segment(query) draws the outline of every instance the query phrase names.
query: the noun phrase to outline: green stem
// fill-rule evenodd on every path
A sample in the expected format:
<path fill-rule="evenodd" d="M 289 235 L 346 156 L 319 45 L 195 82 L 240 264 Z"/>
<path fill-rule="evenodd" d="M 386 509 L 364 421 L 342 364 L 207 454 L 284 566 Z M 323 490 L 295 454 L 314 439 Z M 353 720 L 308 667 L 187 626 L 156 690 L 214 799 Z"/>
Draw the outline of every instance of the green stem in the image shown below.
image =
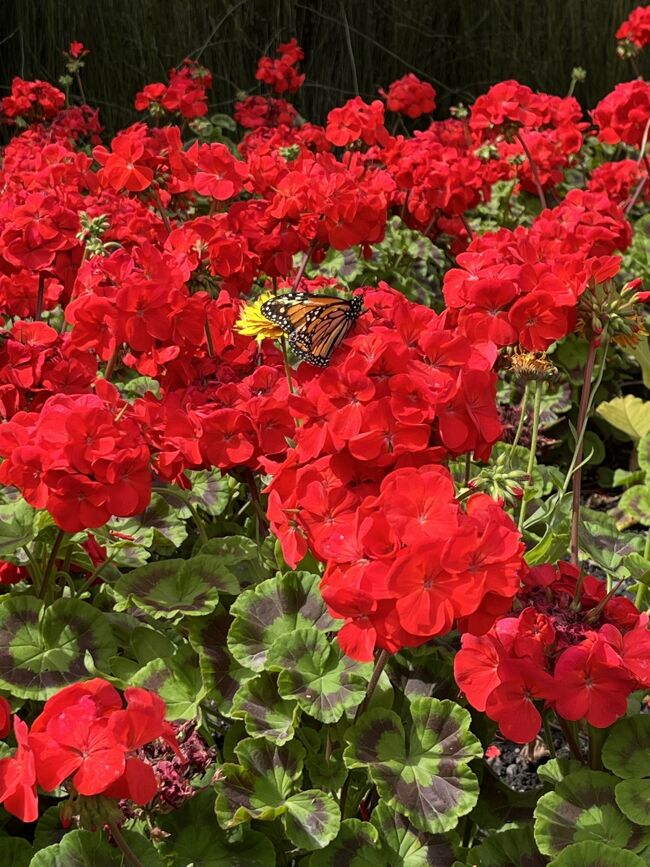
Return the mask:
<path fill-rule="evenodd" d="M 124 837 L 115 820 L 109 819 L 107 823 L 114 841 L 123 854 L 127 862 L 134 867 L 145 867 L 130 847 Z"/>
<path fill-rule="evenodd" d="M 581 751 L 573 730 L 573 724 L 556 715 L 560 727 L 567 741 L 570 750 L 574 758 L 584 765 L 584 758 Z"/>
<path fill-rule="evenodd" d="M 280 339 L 281 347 L 283 355 L 284 367 L 285 373 L 290 393 L 295 395 L 295 391 L 293 383 L 291 369 L 288 358 L 288 353 L 286 339 L 283 334 Z"/>
<path fill-rule="evenodd" d="M 579 555 L 579 516 L 581 492 L 582 470 L 581 464 L 583 455 L 584 433 L 576 444 L 575 459 L 576 470 L 573 476 L 572 484 L 571 537 L 571 562 L 578 567 Z M 598 348 L 600 341 L 592 340 L 590 344 L 585 368 L 577 421 L 577 430 L 581 431 L 586 425 L 593 372 Z"/>
<path fill-rule="evenodd" d="M 526 418 L 526 413 L 529 394 L 529 389 L 530 383 L 526 382 L 520 405 L 520 414 L 517 427 L 514 438 L 509 451 L 508 464 L 510 467 L 514 456 L 514 451 L 518 444 L 521 436 Z"/>
<path fill-rule="evenodd" d="M 200 516 L 197 510 L 186 495 L 180 493 L 176 488 L 166 487 L 163 489 L 168 496 L 176 497 L 182 504 L 186 506 L 192 517 L 201 540 L 202 544 L 206 544 L 209 540 L 205 525 Z"/>
<path fill-rule="evenodd" d="M 636 607 L 640 610 L 645 600 L 646 590 L 646 584 L 639 582 L 637 589 L 635 601 Z M 645 560 L 650 560 L 650 528 L 646 535 L 645 546 L 643 555 Z"/>
<path fill-rule="evenodd" d="M 596 728 L 589 724 L 587 725 L 589 742 L 589 765 L 592 770 L 602 770 L 602 747 L 608 733 L 606 730 Z"/>
<path fill-rule="evenodd" d="M 366 710 L 371 700 L 382 673 L 390 657 L 389 651 L 381 650 L 376 658 L 372 674 L 363 700 L 358 707 L 353 720 L 353 725 Z M 345 818 L 345 808 L 349 793 L 351 778 L 351 771 L 349 771 L 341 789 L 340 800 L 340 809 L 342 818 Z"/>
<path fill-rule="evenodd" d="M 551 758 L 556 758 L 556 753 L 553 738 L 548 715 L 548 712 L 544 712 L 542 716 L 544 732 L 546 744 Z"/>
<path fill-rule="evenodd" d="M 526 504 L 526 494 L 531 484 L 532 475 L 535 464 L 540 414 L 542 393 L 543 389 L 543 383 L 540 379 L 535 384 L 531 440 L 527 468 L 528 479 L 525 484 L 520 507 L 520 511 L 518 523 L 518 528 L 521 530 L 525 514 Z"/>
<path fill-rule="evenodd" d="M 264 536 L 268 535 L 269 529 L 269 523 L 261 501 L 259 490 L 253 472 L 248 468 L 244 474 L 244 479 L 248 489 L 250 497 L 258 518 L 258 524 L 260 531 Z"/>
<path fill-rule="evenodd" d="M 62 543 L 65 537 L 65 531 L 59 530 L 53 545 L 43 573 L 43 578 L 36 596 L 44 599 L 47 593 L 50 578 L 55 566 L 57 556 Z"/>

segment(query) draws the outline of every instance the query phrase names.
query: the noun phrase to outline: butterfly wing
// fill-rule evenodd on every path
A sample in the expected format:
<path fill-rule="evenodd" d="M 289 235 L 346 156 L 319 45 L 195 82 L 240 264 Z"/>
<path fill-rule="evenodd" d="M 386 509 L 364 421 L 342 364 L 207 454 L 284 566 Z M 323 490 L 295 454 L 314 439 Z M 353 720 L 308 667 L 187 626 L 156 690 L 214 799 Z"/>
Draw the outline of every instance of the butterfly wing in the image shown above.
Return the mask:
<path fill-rule="evenodd" d="M 333 303 L 339 304 L 348 303 L 337 297 L 313 295 L 309 293 L 297 292 L 278 296 L 267 301 L 260 307 L 262 315 L 278 326 L 289 334 L 306 324 L 311 315 Z"/>
<path fill-rule="evenodd" d="M 350 299 L 344 299 L 334 296 L 314 295 L 307 293 L 292 293 L 271 299 L 262 305 L 261 311 L 264 316 L 284 330 L 289 336 L 289 345 L 298 357 L 312 364 L 323 367 L 328 364 L 333 350 L 344 338 L 353 326 L 363 309 L 362 299 L 357 295 Z"/>
<path fill-rule="evenodd" d="M 293 332 L 289 337 L 289 344 L 298 357 L 312 364 L 323 367 L 327 365 L 335 348 L 345 337 L 353 326 L 356 318 L 349 315 L 349 309 L 330 308 L 325 310 L 301 328 Z"/>

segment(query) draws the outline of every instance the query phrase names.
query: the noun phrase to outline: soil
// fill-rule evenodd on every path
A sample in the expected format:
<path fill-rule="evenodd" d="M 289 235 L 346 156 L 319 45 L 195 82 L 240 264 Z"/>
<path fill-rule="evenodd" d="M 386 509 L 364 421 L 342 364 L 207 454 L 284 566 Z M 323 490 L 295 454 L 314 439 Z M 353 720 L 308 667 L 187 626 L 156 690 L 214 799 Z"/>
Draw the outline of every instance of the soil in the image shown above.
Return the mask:
<path fill-rule="evenodd" d="M 488 763 L 497 775 L 507 786 L 515 791 L 522 792 L 528 791 L 542 787 L 542 782 L 537 774 L 537 769 L 551 758 L 548 750 L 540 734 L 531 749 L 531 744 L 522 745 L 498 738 L 491 744 L 499 750 L 499 755 L 487 759 Z M 570 750 L 562 733 L 558 731 L 553 733 L 554 744 L 557 758 L 571 758 Z"/>

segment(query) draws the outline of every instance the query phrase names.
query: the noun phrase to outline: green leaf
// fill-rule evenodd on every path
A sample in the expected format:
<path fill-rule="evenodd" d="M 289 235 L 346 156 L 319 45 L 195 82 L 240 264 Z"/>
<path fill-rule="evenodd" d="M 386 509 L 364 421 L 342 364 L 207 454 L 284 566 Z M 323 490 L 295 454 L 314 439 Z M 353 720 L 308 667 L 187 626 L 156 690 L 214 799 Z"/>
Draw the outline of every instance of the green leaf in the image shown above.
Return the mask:
<path fill-rule="evenodd" d="M 337 836 L 340 827 L 341 817 L 339 806 L 331 795 L 316 789 L 302 791 L 292 796 L 286 801 L 287 813 L 283 818 L 283 822 L 287 836 L 294 845 L 307 851 L 323 848 Z"/>
<path fill-rule="evenodd" d="M 627 395 L 623 397 L 616 397 L 609 401 L 601 403 L 596 409 L 596 413 L 615 428 L 634 440 L 638 440 L 650 431 L 650 402 L 644 401 L 640 398 L 632 395 Z"/>
<path fill-rule="evenodd" d="M 234 659 L 227 646 L 227 636 L 233 618 L 220 604 L 211 615 L 203 618 L 193 618 L 189 625 L 189 636 L 190 644 L 198 654 L 201 676 L 207 693 L 218 705 L 220 713 L 230 715 L 233 699 L 238 690 L 252 674 L 250 670 L 242 666 Z"/>
<path fill-rule="evenodd" d="M 631 823 L 621 812 L 616 804 L 615 795 L 616 780 L 608 773 L 585 770 L 581 770 L 567 776 L 557 787 L 556 791 L 545 794 L 539 799 L 535 812 L 534 834 L 538 847 L 543 854 L 554 856 L 573 843 L 590 840 L 637 852 L 650 842 L 650 831 L 644 827 Z"/>
<path fill-rule="evenodd" d="M 627 818 L 640 825 L 650 825 L 650 779 L 644 778 L 642 779 L 627 779 L 617 784 L 615 791 L 616 803 Z"/>
<path fill-rule="evenodd" d="M 626 489 L 621 496 L 619 501 L 618 508 L 627 517 L 623 521 L 619 521 L 619 525 L 628 526 L 632 522 L 641 524 L 647 527 L 650 526 L 650 489 L 645 485 L 634 485 Z"/>
<path fill-rule="evenodd" d="M 279 574 L 242 593 L 231 606 L 231 613 L 235 616 L 228 635 L 228 646 L 233 656 L 243 665 L 255 671 L 259 671 L 267 667 L 268 656 L 277 640 L 285 641 L 288 635 L 296 629 L 314 628 L 329 632 L 339 626 L 328 613 L 318 588 L 320 576 L 302 572 L 290 572 L 283 575 Z"/>
<path fill-rule="evenodd" d="M 307 850 L 324 847 L 337 835 L 340 823 L 340 811 L 332 796 L 315 789 L 298 792 L 302 775 L 305 749 L 295 740 L 280 747 L 260 739 L 245 739 L 234 748 L 240 764 L 226 763 L 221 766 L 217 787 L 216 814 L 221 827 L 227 829 L 251 820 L 270 821 L 281 816 L 285 831 L 294 845 Z"/>
<path fill-rule="evenodd" d="M 200 548 L 200 554 L 219 558 L 221 564 L 233 574 L 241 587 L 247 587 L 268 577 L 269 572 L 261 561 L 259 548 L 256 542 L 246 536 L 234 535 L 220 537 L 211 539 Z"/>
<path fill-rule="evenodd" d="M 61 820 L 60 811 L 58 806 L 53 806 L 47 808 L 40 816 L 36 825 L 34 836 L 34 848 L 38 850 L 54 844 L 60 842 L 67 832 L 61 825 Z"/>
<path fill-rule="evenodd" d="M 296 703 L 282 698 L 278 692 L 277 675 L 266 672 L 261 672 L 239 686 L 234 698 L 231 713 L 231 717 L 243 719 L 248 734 L 252 737 L 264 737 L 277 744 L 281 744 L 293 738 L 299 715 L 299 709 Z"/>
<path fill-rule="evenodd" d="M 219 470 L 188 471 L 186 474 L 191 483 L 191 491 L 187 493 L 187 497 L 194 506 L 212 516 L 218 516 L 222 514 L 235 493 L 239 483 L 228 475 L 222 476 Z"/>
<path fill-rule="evenodd" d="M 640 469 L 644 472 L 646 478 L 650 481 L 650 432 L 642 436 L 637 445 L 637 455 Z"/>
<path fill-rule="evenodd" d="M 32 847 L 27 840 L 19 837 L 0 837 L 0 863 L 12 867 L 29 867 L 32 857 L 34 853 Z"/>
<path fill-rule="evenodd" d="M 177 559 L 159 561 L 142 566 L 122 576 L 114 587 L 116 594 L 124 600 L 116 606 L 116 610 L 125 610 L 132 604 L 145 611 L 155 618 L 173 619 L 179 616 L 201 616 L 214 610 L 218 603 L 220 590 L 226 593 L 237 594 L 239 586 L 234 576 L 221 564 L 220 559 L 202 555 L 187 560 Z"/>
<path fill-rule="evenodd" d="M 636 714 L 636 715 L 618 720 L 612 727 L 602 750 L 602 759 L 605 766 L 622 779 L 635 779 L 650 776 L 650 716 L 646 714 Z"/>
<path fill-rule="evenodd" d="M 593 562 L 611 571 L 615 572 L 619 569 L 627 555 L 636 551 L 642 547 L 642 541 L 638 535 L 629 533 L 622 533 L 611 516 L 604 513 L 582 507 L 580 511 L 579 536 L 581 548 L 587 553 Z"/>
<path fill-rule="evenodd" d="M 548 861 L 538 852 L 532 830 L 530 826 L 520 828 L 514 828 L 492 834 L 480 845 L 471 849 L 468 856 L 468 863 L 480 867 L 527 867 L 543 867 Z"/>
<path fill-rule="evenodd" d="M 60 843 L 49 846 L 37 852 L 30 863 L 30 867 L 124 867 L 124 857 L 120 850 L 110 845 L 104 833 L 81 830 L 74 830 L 65 835 Z M 143 867 L 163 867 L 163 862 L 151 843 L 143 836 L 133 832 L 123 831 L 127 843 L 139 860 Z"/>
<path fill-rule="evenodd" d="M 381 709 L 368 710 L 346 734 L 349 744 L 343 755 L 348 768 L 366 768 L 381 797 L 390 806 L 407 817 L 419 830 L 441 833 L 454 827 L 460 818 L 472 809 L 478 798 L 478 780 L 467 763 L 483 754 L 480 742 L 469 730 L 471 718 L 468 712 L 452 702 L 417 696 L 410 701 L 411 721 L 407 746 L 403 722 L 394 712 Z"/>
<path fill-rule="evenodd" d="M 84 661 L 87 653 L 100 669 L 118 649 L 105 614 L 85 602 L 68 598 L 59 599 L 46 608 L 42 601 L 30 596 L 4 596 L 0 601 L 0 686 L 17 697 L 45 700 L 66 685 L 91 676 Z"/>
<path fill-rule="evenodd" d="M 404 816 L 389 808 L 384 802 L 380 802 L 372 813 L 371 822 L 378 830 L 389 867 L 428 867 L 432 865 L 439 867 L 448 867 L 454 863 L 455 856 L 452 842 L 454 835 L 449 833 L 444 836 L 433 834 L 419 830 Z"/>
<path fill-rule="evenodd" d="M 344 655 L 338 645 L 329 640 L 325 634 L 312 628 L 295 629 L 282 640 L 275 643 L 268 655 L 267 667 L 278 672 L 278 691 L 283 698 L 296 700 L 299 706 L 307 713 L 320 721 L 327 723 L 337 722 L 348 709 L 357 707 L 363 699 L 372 670 L 372 665 L 359 663 Z"/>
<path fill-rule="evenodd" d="M 38 512 L 21 498 L 0 506 L 0 559 L 13 555 L 22 547 L 34 539 L 37 534 L 35 523 Z"/>
<path fill-rule="evenodd" d="M 650 389 L 650 346 L 647 338 L 641 338 L 637 346 L 630 350 L 631 353 L 638 363 L 641 369 L 643 383 L 646 388 Z"/>
<path fill-rule="evenodd" d="M 616 847 L 591 841 L 584 841 L 566 847 L 554 860 L 550 862 L 549 867 L 645 867 L 646 863 L 643 859 L 631 852 L 622 850 Z"/>
<path fill-rule="evenodd" d="M 294 791 L 302 774 L 305 750 L 296 740 L 280 746 L 274 745 L 268 741 L 259 739 L 244 739 L 234 749 L 240 764 L 226 763 L 221 766 L 217 785 L 216 815 L 222 828 L 230 828 L 253 819 L 270 821 L 286 812 L 286 801 Z"/>
<path fill-rule="evenodd" d="M 646 585 L 650 585 L 650 561 L 638 553 L 634 553 L 627 555 L 624 559 L 624 565 L 629 573 L 631 578 L 638 582 Z"/>
<path fill-rule="evenodd" d="M 359 867 L 387 867 L 387 861 L 378 844 L 378 834 L 376 829 L 372 824 L 355 819 L 347 819 L 341 823 L 339 833 L 334 841 L 324 849 L 313 854 L 309 861 L 309 867 Z"/>
<path fill-rule="evenodd" d="M 158 818 L 156 822 L 170 837 L 165 841 L 164 848 L 171 867 L 187 867 L 192 864 L 203 867 L 275 867 L 275 850 L 269 839 L 261 834 L 244 827 L 237 828 L 234 832 L 227 832 L 221 829 L 214 818 L 215 793 L 211 791 L 202 791 L 184 803 L 180 808 Z"/>
<path fill-rule="evenodd" d="M 154 494 L 148 507 L 140 517 L 142 526 L 153 530 L 153 549 L 169 556 L 175 552 L 188 537 L 186 520 L 178 514 L 160 494 Z"/>
<path fill-rule="evenodd" d="M 207 692 L 203 685 L 197 657 L 190 646 L 184 645 L 179 648 L 172 657 L 151 661 L 132 676 L 132 685 L 144 688 L 156 693 L 166 702 L 168 718 L 172 720 L 185 720 L 192 719 L 198 715 L 200 703 L 206 698 Z"/>
<path fill-rule="evenodd" d="M 176 649 L 174 643 L 166 636 L 155 629 L 148 626 L 138 626 L 132 632 L 130 638 L 130 644 L 136 659 L 141 666 L 146 664 L 154 660 L 163 659 L 173 655 Z"/>
<path fill-rule="evenodd" d="M 562 758 L 555 758 L 548 761 L 538 767 L 537 774 L 540 779 L 554 787 L 567 776 L 572 773 L 579 770 L 583 767 L 580 762 L 574 759 Z"/>

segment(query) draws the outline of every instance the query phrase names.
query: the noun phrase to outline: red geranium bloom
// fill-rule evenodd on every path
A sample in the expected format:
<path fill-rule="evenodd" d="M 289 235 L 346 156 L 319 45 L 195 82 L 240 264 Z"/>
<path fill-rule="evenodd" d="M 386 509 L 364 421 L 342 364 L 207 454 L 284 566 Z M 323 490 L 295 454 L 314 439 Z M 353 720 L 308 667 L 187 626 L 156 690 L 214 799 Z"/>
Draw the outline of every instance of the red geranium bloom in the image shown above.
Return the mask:
<path fill-rule="evenodd" d="M 0 759 L 0 801 L 8 812 L 16 816 L 24 822 L 35 822 L 38 817 L 38 798 L 36 788 L 35 760 L 28 738 L 28 727 L 19 717 L 14 717 L 14 731 L 17 743 L 17 749 L 15 755 L 9 758 Z"/>

